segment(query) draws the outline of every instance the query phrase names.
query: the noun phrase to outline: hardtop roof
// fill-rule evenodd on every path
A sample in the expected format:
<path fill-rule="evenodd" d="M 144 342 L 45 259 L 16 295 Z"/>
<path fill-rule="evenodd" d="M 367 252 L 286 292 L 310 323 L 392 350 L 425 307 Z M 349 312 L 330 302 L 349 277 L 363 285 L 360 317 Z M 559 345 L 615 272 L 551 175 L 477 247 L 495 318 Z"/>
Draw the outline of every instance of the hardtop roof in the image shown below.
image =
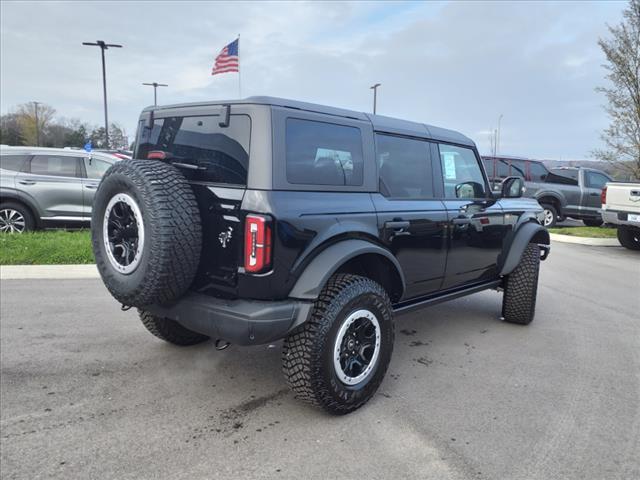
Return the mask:
<path fill-rule="evenodd" d="M 205 106 L 242 104 L 243 105 L 265 105 L 282 107 L 313 112 L 370 122 L 376 131 L 406 135 L 434 140 L 454 143 L 471 146 L 476 146 L 471 139 L 456 131 L 435 126 L 379 115 L 372 114 L 334 107 L 276 97 L 264 96 L 253 96 L 243 99 L 199 102 L 146 107 L 143 112 L 189 107 L 201 107 Z"/>

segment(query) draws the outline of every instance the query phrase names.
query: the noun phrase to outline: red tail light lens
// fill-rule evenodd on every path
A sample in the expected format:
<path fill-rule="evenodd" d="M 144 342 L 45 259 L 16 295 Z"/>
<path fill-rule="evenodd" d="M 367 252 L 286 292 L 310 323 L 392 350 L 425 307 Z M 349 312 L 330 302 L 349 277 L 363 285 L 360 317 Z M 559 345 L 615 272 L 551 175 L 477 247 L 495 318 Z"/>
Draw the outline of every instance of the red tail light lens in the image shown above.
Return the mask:
<path fill-rule="evenodd" d="M 157 150 L 153 150 L 155 151 L 149 151 L 147 155 L 147 159 L 154 159 L 163 160 L 167 158 L 167 156 L 166 152 Z"/>
<path fill-rule="evenodd" d="M 270 223 L 266 217 L 257 215 L 247 215 L 245 222 L 245 244 L 244 267 L 246 272 L 256 273 L 267 269 L 271 263 L 271 241 L 272 233 Z"/>
<path fill-rule="evenodd" d="M 607 190 L 607 186 L 606 186 L 602 189 L 600 197 L 602 205 L 606 204 Z"/>

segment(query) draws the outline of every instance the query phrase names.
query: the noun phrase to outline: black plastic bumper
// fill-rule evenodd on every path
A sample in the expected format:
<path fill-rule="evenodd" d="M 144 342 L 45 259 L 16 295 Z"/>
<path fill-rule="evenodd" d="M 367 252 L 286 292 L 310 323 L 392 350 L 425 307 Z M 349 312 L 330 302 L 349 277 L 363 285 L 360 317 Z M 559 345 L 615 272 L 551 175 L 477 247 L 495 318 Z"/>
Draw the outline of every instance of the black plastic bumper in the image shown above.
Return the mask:
<path fill-rule="evenodd" d="M 173 319 L 190 330 L 207 335 L 215 339 L 222 339 L 237 345 L 254 345 L 268 343 L 285 337 L 289 331 L 307 320 L 313 303 L 291 299 L 283 301 L 227 300 L 190 292 L 174 304 L 161 306 L 155 305 L 144 308 L 156 315 Z"/>

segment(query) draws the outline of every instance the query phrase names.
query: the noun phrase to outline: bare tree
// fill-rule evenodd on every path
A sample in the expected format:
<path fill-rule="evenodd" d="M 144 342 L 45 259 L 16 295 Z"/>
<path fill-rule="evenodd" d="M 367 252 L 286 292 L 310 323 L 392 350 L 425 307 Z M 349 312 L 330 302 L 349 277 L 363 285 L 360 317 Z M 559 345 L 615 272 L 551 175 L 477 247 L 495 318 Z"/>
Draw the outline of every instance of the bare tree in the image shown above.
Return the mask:
<path fill-rule="evenodd" d="M 598 43 L 605 55 L 608 62 L 602 66 L 608 71 L 607 78 L 610 82 L 610 86 L 597 88 L 597 91 L 604 93 L 608 103 L 605 109 L 610 118 L 610 126 L 601 134 L 606 148 L 594 151 L 595 157 L 612 163 L 627 176 L 640 180 L 640 0 L 630 0 L 628 7 L 623 12 L 623 20 L 618 26 L 607 26 L 611 37 L 606 39 L 599 39 Z"/>

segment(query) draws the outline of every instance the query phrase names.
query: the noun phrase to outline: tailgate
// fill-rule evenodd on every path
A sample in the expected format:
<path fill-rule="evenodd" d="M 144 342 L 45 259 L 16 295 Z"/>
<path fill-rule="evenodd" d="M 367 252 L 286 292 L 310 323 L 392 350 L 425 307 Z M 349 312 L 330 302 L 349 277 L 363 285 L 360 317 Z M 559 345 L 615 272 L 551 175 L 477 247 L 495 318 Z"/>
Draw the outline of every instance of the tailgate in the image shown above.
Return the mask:
<path fill-rule="evenodd" d="M 192 183 L 193 189 L 196 195 L 200 211 L 203 235 L 203 248 L 199 268 L 194 287 L 200 291 L 208 287 L 224 290 L 234 293 L 237 282 L 238 267 L 242 265 L 243 259 L 243 222 L 240 212 L 240 206 L 246 189 L 240 188 L 223 187 Z"/>
<path fill-rule="evenodd" d="M 607 184 L 606 203 L 606 210 L 612 210 L 636 213 L 640 213 L 640 183 L 629 183 L 623 184 L 609 183 Z"/>

